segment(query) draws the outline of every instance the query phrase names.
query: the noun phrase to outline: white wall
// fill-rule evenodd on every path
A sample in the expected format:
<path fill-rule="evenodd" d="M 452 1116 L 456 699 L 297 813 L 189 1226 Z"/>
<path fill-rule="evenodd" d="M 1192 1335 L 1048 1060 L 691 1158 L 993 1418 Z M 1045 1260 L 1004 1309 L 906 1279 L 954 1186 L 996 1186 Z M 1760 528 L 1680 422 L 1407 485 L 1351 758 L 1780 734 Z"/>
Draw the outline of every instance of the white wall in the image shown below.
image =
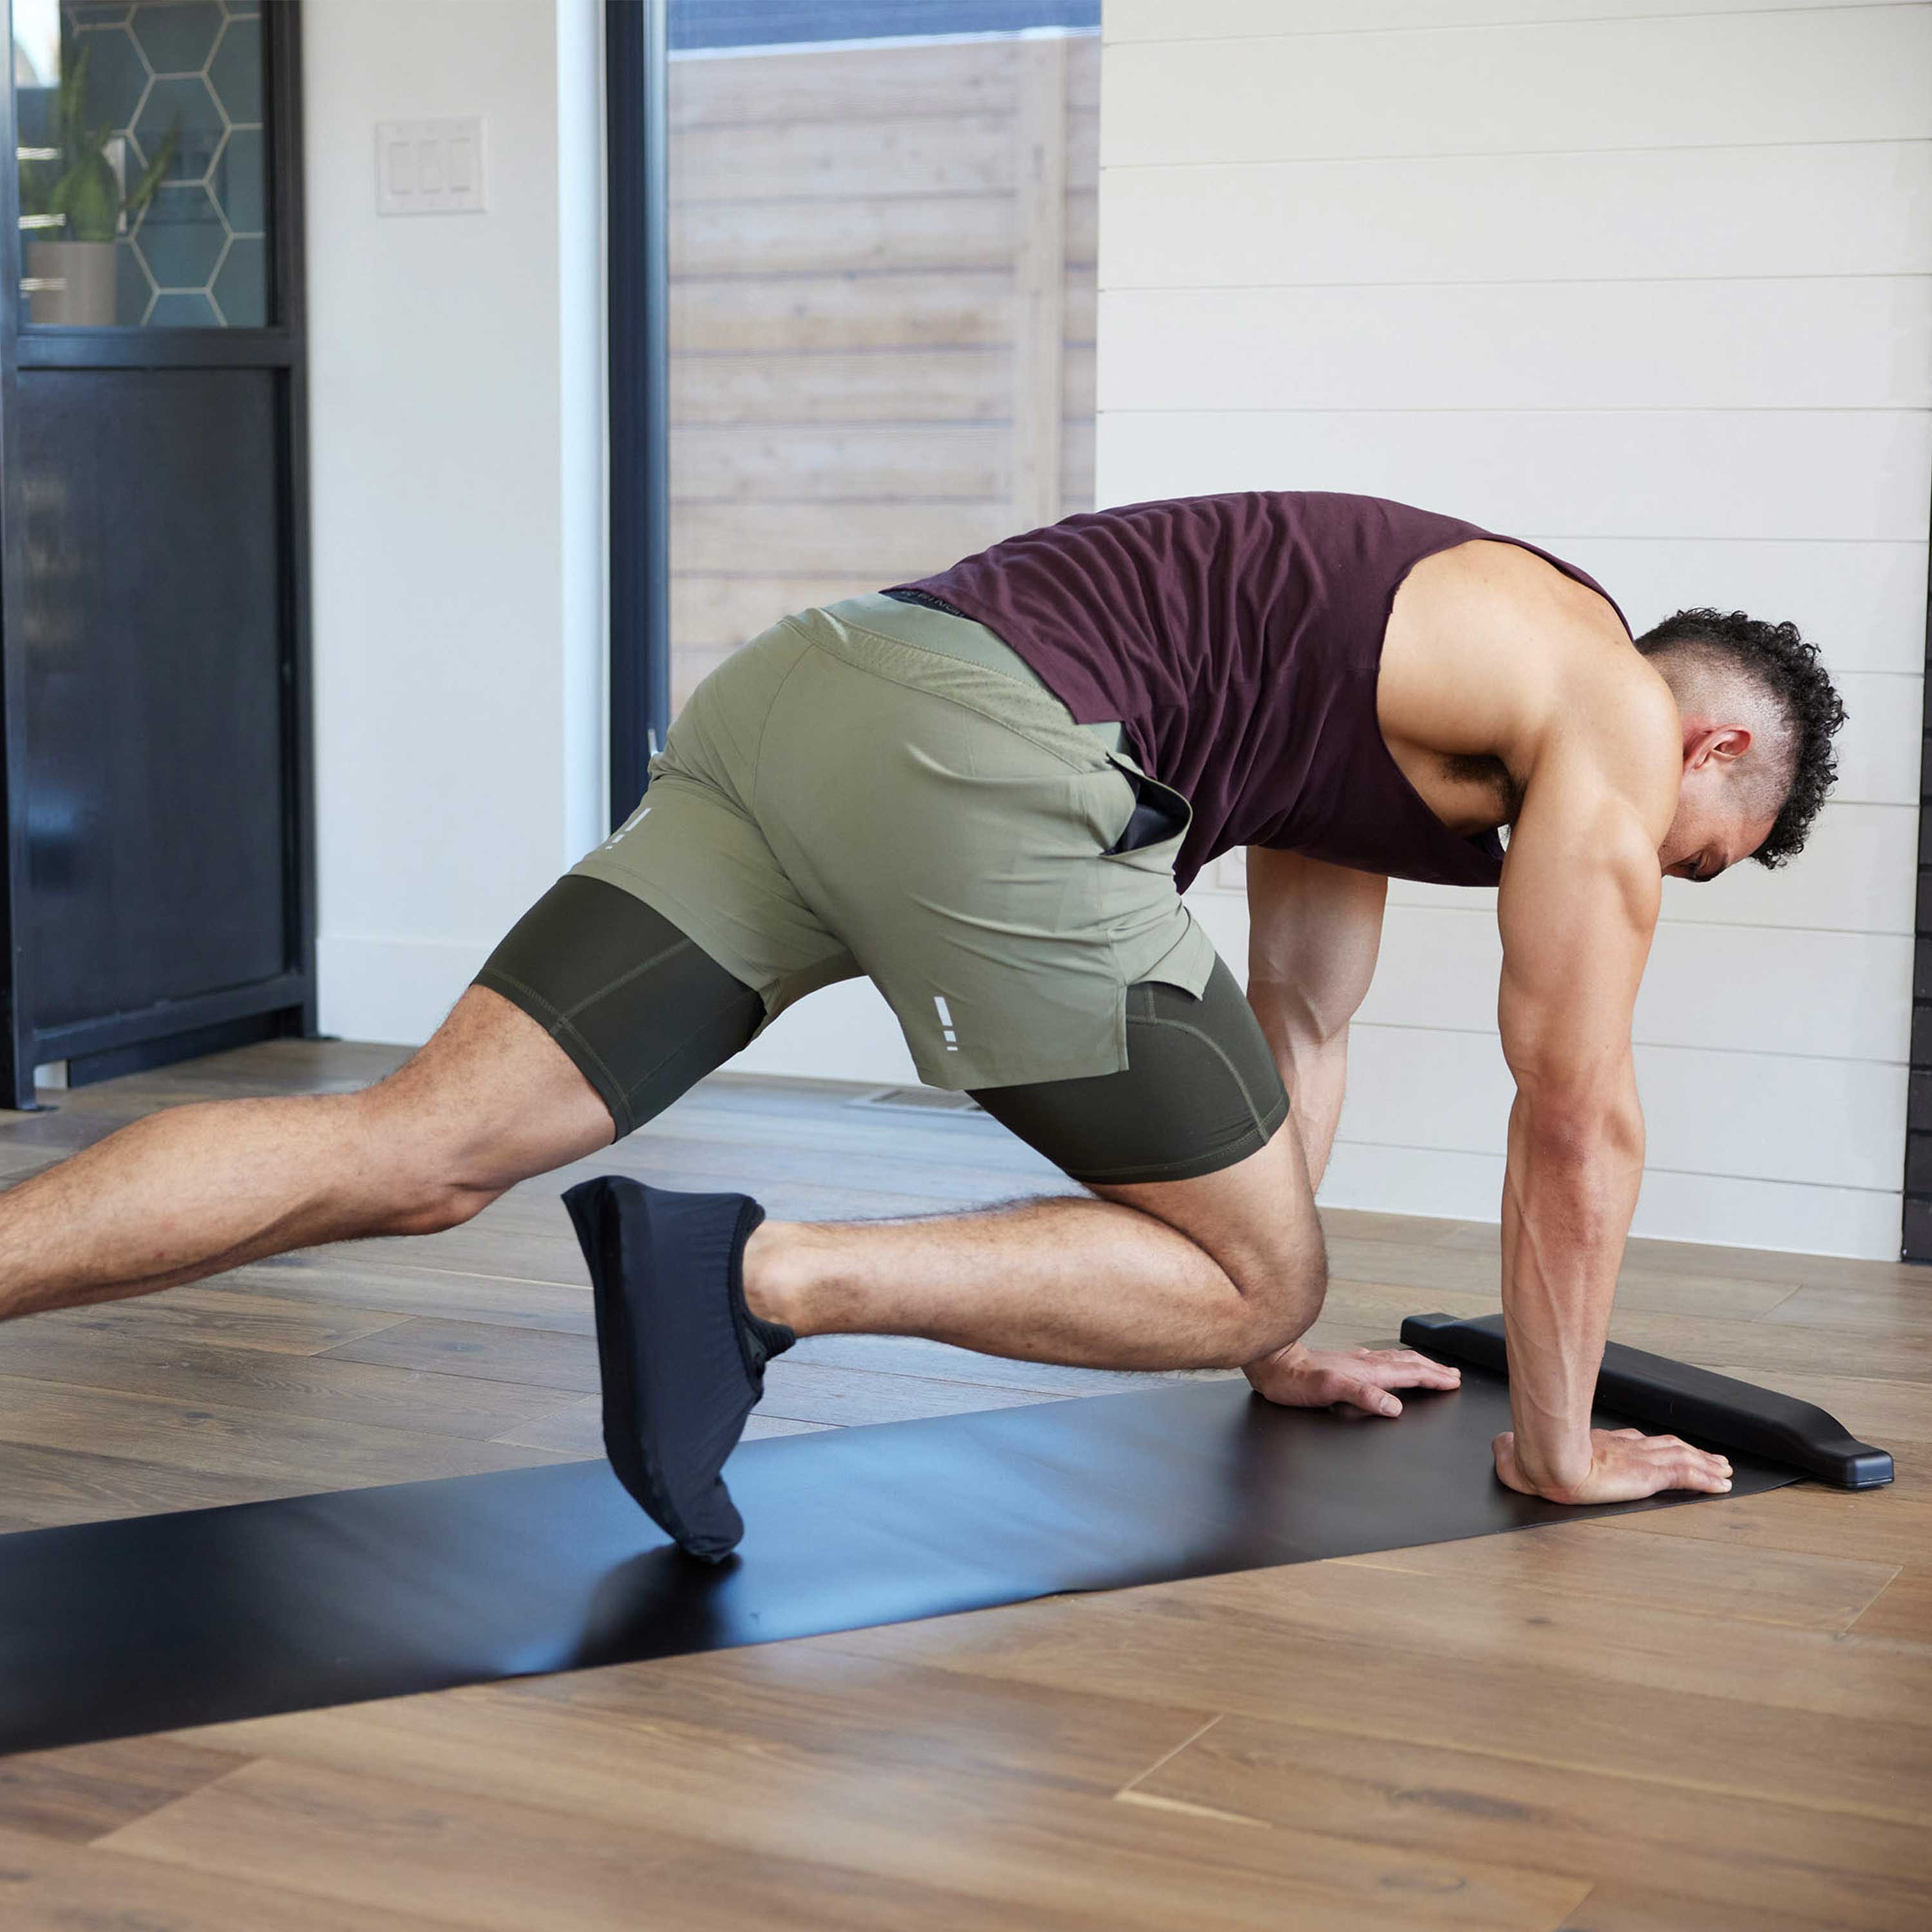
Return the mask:
<path fill-rule="evenodd" d="M 1099 490 L 1102 502 L 1252 487 L 1356 490 L 1418 502 L 1541 542 L 1600 577 L 1640 629 L 1678 604 L 1708 603 L 1796 621 L 1822 645 L 1849 705 L 1840 789 L 1803 858 L 1776 874 L 1745 866 L 1711 887 L 1672 883 L 1636 1026 L 1651 1145 L 1640 1232 L 1877 1257 L 1897 1254 L 1904 1127 L 1932 415 L 1932 6 L 1736 0 L 1106 0 L 1103 64 Z M 1509 1088 L 1492 1024 L 1498 954 L 1490 895 L 1397 886 L 1378 980 L 1355 1034 L 1352 1092 L 1324 1198 L 1339 1204 L 1494 1219 Z M 1241 901 L 1210 889 L 1196 903 L 1230 959 L 1245 955 Z"/>
<path fill-rule="evenodd" d="M 1681 602 L 1712 602 L 1796 619 L 1823 642 L 1852 710 L 1840 795 L 1796 866 L 1670 892 L 1638 1028 L 1652 1148 L 1639 1228 L 1689 1238 L 1874 1255 L 1895 1252 L 1903 1132 L 1932 398 L 1932 7 L 1696 0 L 1107 0 L 1102 125 L 1101 500 L 1250 486 L 1360 489 L 1424 502 L 1546 544 L 1601 576 L 1640 625 Z M 304 10 L 322 1022 L 350 1037 L 424 1038 L 504 928 L 599 832 L 603 800 L 601 86 L 595 0 L 311 0 Z M 1492 1030 L 1496 940 L 1484 896 L 1398 887 L 1327 1198 L 1428 1213 L 1494 1216 L 1508 1088 Z M 374 122 L 472 112 L 488 120 L 489 213 L 379 220 L 374 211 Z M 896 1029 L 869 987 L 834 988 L 789 1014 L 740 1065 L 887 1080 L 911 1077 Z M 1246 944 L 1239 898 L 1208 887 L 1195 901 L 1231 961 Z"/>
<path fill-rule="evenodd" d="M 302 11 L 309 272 L 321 1022 L 350 1037 L 412 1042 L 426 1038 L 503 930 L 600 832 L 604 789 L 601 10 L 594 0 L 310 0 Z M 476 114 L 485 118 L 487 213 L 377 218 L 373 130 L 377 121 Z"/>

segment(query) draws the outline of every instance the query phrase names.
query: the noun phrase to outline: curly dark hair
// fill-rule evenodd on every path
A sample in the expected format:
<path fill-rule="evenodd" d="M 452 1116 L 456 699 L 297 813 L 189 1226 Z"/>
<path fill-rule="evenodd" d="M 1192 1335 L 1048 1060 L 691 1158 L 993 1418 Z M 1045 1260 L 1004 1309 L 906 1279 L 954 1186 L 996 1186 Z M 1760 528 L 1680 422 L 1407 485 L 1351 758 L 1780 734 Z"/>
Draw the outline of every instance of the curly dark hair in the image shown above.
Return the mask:
<path fill-rule="evenodd" d="M 1792 774 L 1784 802 L 1769 834 L 1752 856 L 1760 865 L 1776 868 L 1802 850 L 1815 818 L 1838 775 L 1832 740 L 1844 723 L 1846 712 L 1814 644 L 1804 640 L 1795 624 L 1755 620 L 1742 611 L 1724 614 L 1712 608 L 1681 609 L 1636 640 L 1637 650 L 1647 656 L 1678 653 L 1711 659 L 1741 670 L 1779 703 L 1793 734 Z"/>

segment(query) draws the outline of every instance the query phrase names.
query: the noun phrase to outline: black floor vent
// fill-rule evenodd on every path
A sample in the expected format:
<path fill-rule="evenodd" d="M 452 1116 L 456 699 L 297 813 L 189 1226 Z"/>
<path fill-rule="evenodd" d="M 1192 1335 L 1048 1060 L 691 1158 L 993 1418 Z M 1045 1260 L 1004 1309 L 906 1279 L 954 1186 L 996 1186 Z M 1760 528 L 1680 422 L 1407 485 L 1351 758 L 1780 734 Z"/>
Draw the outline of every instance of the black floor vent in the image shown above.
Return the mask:
<path fill-rule="evenodd" d="M 851 1105 L 910 1112 L 981 1114 L 984 1111 L 967 1094 L 920 1087 L 894 1087 L 880 1089 L 856 1097 Z"/>

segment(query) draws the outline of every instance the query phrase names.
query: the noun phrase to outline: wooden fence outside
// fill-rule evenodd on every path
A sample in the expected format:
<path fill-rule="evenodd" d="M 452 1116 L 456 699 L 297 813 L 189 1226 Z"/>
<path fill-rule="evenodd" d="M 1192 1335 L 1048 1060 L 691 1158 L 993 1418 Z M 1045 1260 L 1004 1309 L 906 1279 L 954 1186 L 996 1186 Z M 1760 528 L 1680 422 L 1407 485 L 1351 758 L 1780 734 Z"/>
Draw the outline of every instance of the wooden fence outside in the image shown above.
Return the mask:
<path fill-rule="evenodd" d="M 672 674 L 676 703 L 729 651 L 785 613 L 938 568 L 1003 536 L 1092 505 L 1100 49 L 1086 34 L 674 58 L 671 76 Z"/>

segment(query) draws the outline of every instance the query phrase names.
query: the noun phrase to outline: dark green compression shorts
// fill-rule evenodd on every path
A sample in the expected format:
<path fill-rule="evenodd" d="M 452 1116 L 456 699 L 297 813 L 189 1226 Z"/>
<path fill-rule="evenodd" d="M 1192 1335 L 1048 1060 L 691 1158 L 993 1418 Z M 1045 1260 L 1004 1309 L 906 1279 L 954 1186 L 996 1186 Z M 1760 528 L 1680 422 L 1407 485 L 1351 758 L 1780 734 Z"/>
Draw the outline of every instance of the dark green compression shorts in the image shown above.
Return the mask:
<path fill-rule="evenodd" d="M 592 878 L 569 874 L 553 886 L 496 948 L 476 981 L 512 1001 L 547 1028 L 605 1101 L 620 1138 L 644 1124 L 748 1044 L 766 1019 L 764 1002 L 655 909 L 620 888 Z M 1118 1072 L 973 1090 L 982 1107 L 1078 1182 L 1103 1185 L 1192 1178 L 1228 1166 L 1262 1148 L 1286 1120 L 1290 1105 L 1270 1052 L 1237 982 L 1217 958 L 1201 995 L 1156 981 L 1128 988 L 1126 1012 L 1129 1066 Z"/>

